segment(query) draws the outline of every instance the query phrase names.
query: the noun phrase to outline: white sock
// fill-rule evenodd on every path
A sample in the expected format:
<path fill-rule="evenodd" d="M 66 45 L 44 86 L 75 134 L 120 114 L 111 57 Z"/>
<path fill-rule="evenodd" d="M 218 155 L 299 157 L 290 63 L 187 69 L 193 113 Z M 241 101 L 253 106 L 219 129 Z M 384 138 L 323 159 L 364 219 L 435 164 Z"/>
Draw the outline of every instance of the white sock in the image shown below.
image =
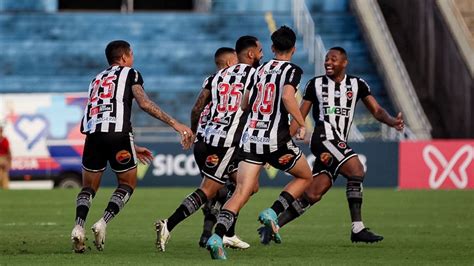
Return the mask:
<path fill-rule="evenodd" d="M 358 233 L 364 229 L 365 227 L 362 221 L 355 221 L 357 222 L 352 222 L 352 232 L 357 233 Z"/>

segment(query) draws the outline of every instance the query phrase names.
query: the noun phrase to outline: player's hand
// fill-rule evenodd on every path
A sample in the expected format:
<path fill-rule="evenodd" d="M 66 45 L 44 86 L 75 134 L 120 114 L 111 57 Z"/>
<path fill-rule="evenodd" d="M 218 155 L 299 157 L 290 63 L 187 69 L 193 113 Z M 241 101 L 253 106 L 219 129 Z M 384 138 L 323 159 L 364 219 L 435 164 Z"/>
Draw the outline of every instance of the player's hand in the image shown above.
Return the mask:
<path fill-rule="evenodd" d="M 192 143 L 193 138 L 193 134 L 190 128 L 180 123 L 176 123 L 174 127 L 174 128 L 181 136 L 181 141 L 180 141 L 183 148 L 186 150 L 190 148 L 193 142 Z"/>
<path fill-rule="evenodd" d="M 154 157 L 153 156 L 152 152 L 148 149 L 147 148 L 136 145 L 135 146 L 135 150 L 137 158 L 142 164 L 151 164 L 152 161 Z"/>
<path fill-rule="evenodd" d="M 292 121 L 290 125 L 289 132 L 290 132 L 290 136 L 292 136 L 292 137 L 296 135 L 294 134 L 296 134 L 298 130 L 298 126 L 297 123 L 296 123 Z"/>
<path fill-rule="evenodd" d="M 306 131 L 305 126 L 300 126 L 297 130 L 296 135 L 296 139 L 300 140 L 304 140 Z"/>
<path fill-rule="evenodd" d="M 404 128 L 404 122 L 403 117 L 401 112 L 400 111 L 395 119 L 395 121 L 393 125 L 391 126 L 394 128 L 398 131 L 402 131 Z"/>

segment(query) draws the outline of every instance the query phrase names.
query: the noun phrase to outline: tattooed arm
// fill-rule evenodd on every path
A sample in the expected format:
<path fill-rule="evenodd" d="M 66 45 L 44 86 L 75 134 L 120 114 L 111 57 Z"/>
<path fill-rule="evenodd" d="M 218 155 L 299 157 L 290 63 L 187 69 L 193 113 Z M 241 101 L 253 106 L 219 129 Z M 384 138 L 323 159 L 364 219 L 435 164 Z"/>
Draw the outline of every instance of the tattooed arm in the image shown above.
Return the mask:
<path fill-rule="evenodd" d="M 173 119 L 173 118 L 163 111 L 162 111 L 160 107 L 151 100 L 149 98 L 141 85 L 133 85 L 132 88 L 133 94 L 140 108 L 152 116 L 162 121 L 170 126 L 174 128 L 174 124 L 175 125 L 177 121 Z"/>
<path fill-rule="evenodd" d="M 180 123 L 173 118 L 165 112 L 161 110 L 161 108 L 151 100 L 149 98 L 146 94 L 142 86 L 137 84 L 132 86 L 132 91 L 135 98 L 140 108 L 152 116 L 162 121 L 170 126 L 180 134 L 181 134 L 181 142 L 184 147 L 187 148 L 192 144 L 192 131 L 186 126 Z"/>
<path fill-rule="evenodd" d="M 202 89 L 192 109 L 191 116 L 191 129 L 194 134 L 196 133 L 199 120 L 201 114 L 206 105 L 210 102 L 211 98 L 211 94 L 210 90 L 206 89 Z"/>

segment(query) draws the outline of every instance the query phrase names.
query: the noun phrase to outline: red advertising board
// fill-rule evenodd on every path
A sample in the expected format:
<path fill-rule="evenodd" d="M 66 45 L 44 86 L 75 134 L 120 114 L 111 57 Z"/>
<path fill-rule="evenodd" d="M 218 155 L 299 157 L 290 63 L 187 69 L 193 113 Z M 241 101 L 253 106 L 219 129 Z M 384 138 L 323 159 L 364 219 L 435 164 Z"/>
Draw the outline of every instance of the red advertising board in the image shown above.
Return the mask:
<path fill-rule="evenodd" d="M 404 189 L 474 189 L 474 140 L 438 140 L 436 141 L 400 142 L 399 161 L 399 188 Z"/>

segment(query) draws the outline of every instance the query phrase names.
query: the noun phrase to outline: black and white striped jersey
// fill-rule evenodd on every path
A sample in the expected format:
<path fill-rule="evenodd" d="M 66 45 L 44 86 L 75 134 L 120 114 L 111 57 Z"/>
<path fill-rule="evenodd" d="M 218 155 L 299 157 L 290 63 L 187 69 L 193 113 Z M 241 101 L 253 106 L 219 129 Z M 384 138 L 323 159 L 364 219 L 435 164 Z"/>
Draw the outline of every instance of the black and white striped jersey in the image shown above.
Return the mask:
<path fill-rule="evenodd" d="M 329 140 L 337 138 L 346 141 L 349 134 L 349 132 L 354 116 L 355 109 L 357 101 L 371 94 L 370 89 L 366 82 L 362 79 L 354 76 L 346 75 L 340 83 L 335 82 L 326 75 L 315 77 L 308 82 L 305 89 L 305 93 L 302 99 L 313 102 L 312 114 L 315 121 L 315 127 L 319 126 L 324 127 L 325 138 Z"/>
<path fill-rule="evenodd" d="M 203 141 L 204 139 L 204 133 L 207 122 L 209 120 L 210 112 L 210 107 L 212 103 L 211 101 L 210 103 L 206 105 L 203 111 L 201 112 L 197 127 L 196 134 L 196 140 L 199 141 Z M 209 75 L 204 81 L 202 87 L 202 89 L 206 89 L 211 90 L 212 79 L 213 79 L 215 75 Z"/>
<path fill-rule="evenodd" d="M 241 143 L 245 152 L 260 154 L 264 154 L 276 151 L 280 146 L 285 145 L 291 138 L 289 131 L 289 114 L 282 101 L 282 95 L 284 86 L 289 84 L 293 86 L 296 90 L 299 85 L 303 71 L 298 66 L 287 61 L 282 61 L 273 59 L 257 68 L 255 76 L 255 84 L 250 93 L 249 102 L 251 106 L 251 110 L 246 123 L 242 138 Z"/>
<path fill-rule="evenodd" d="M 210 116 L 205 129 L 205 140 L 207 144 L 216 147 L 231 147 L 239 144 L 243 128 L 245 124 L 245 119 L 240 119 L 244 112 L 240 107 L 244 92 L 252 87 L 254 83 L 253 78 L 255 70 L 252 66 L 245 64 L 237 64 L 221 70 L 217 72 L 211 82 L 211 94 L 212 98 L 210 110 Z"/>
<path fill-rule="evenodd" d="M 88 103 L 85 109 L 81 125 L 81 132 L 85 134 L 90 134 L 96 132 L 102 132 L 106 133 L 115 132 L 132 132 L 131 117 L 131 112 L 133 96 L 132 86 L 138 84 L 143 86 L 143 80 L 141 74 L 136 70 L 132 68 L 121 66 L 111 66 L 97 75 L 90 83 L 88 94 Z"/>

